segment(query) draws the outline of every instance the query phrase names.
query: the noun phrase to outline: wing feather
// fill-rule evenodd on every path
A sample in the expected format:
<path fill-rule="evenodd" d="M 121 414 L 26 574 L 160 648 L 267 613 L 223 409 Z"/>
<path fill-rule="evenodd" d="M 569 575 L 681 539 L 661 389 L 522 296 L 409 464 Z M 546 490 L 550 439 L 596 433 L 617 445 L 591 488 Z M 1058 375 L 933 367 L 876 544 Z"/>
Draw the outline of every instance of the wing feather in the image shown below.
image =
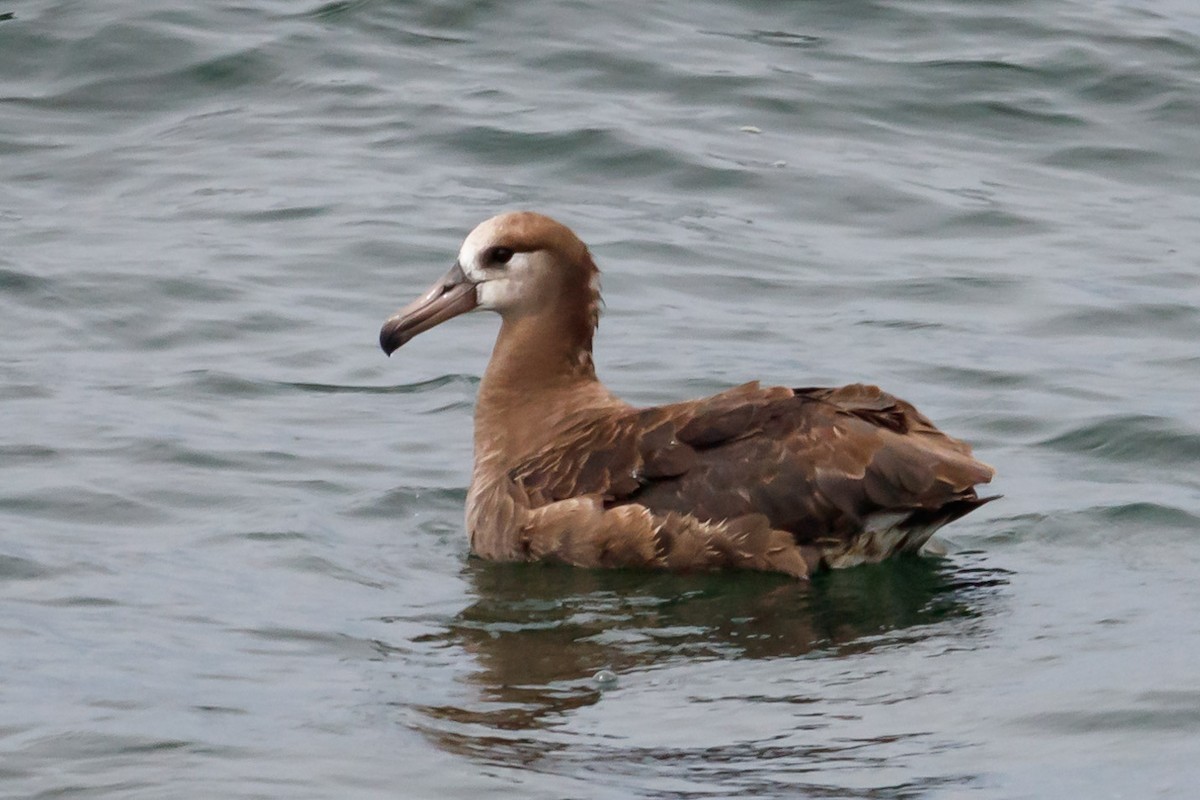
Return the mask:
<path fill-rule="evenodd" d="M 549 448 L 515 467 L 509 475 L 535 506 L 582 495 L 599 495 L 607 507 L 637 504 L 656 516 L 687 515 L 703 523 L 741 521 L 760 538 L 784 530 L 800 545 L 849 546 L 871 517 L 882 512 L 906 512 L 934 519 L 945 506 L 965 513 L 979 503 L 973 487 L 991 479 L 992 469 L 971 457 L 969 446 L 942 433 L 913 406 L 873 386 L 858 384 L 835 388 L 761 388 L 753 382 L 698 401 L 597 416 L 577 423 Z M 686 546 L 672 539 L 671 526 L 663 525 L 658 533 L 660 550 L 673 552 Z M 751 549 L 765 549 L 765 539 L 746 544 Z"/>

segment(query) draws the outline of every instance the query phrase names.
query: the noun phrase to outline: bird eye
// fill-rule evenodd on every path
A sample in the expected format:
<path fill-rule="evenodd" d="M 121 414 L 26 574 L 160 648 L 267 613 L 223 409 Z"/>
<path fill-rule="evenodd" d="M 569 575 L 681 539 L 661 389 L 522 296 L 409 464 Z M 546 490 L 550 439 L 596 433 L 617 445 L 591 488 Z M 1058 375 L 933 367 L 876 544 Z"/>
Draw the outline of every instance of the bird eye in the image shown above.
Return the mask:
<path fill-rule="evenodd" d="M 490 257 L 491 255 L 490 261 L 499 264 L 506 264 L 510 261 L 514 254 L 513 250 L 502 247 L 495 247 L 491 252 Z"/>

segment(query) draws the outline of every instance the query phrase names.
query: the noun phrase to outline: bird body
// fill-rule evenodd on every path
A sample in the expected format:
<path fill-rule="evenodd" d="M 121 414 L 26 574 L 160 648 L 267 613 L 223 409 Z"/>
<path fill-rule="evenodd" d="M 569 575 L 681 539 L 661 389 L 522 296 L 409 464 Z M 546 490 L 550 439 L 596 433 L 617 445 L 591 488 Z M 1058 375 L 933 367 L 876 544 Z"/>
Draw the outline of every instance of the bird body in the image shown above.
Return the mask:
<path fill-rule="evenodd" d="M 920 549 L 936 529 L 983 504 L 974 487 L 991 479 L 993 469 L 973 458 L 969 446 L 942 433 L 913 406 L 873 386 L 857 384 L 836 388 L 763 387 L 754 381 L 703 399 L 638 409 L 617 398 L 596 378 L 591 345 L 599 314 L 598 272 L 586 247 L 568 228 L 540 214 L 517 212 L 492 218 L 471 231 L 446 277 L 384 324 L 380 343 L 389 354 L 417 334 L 459 313 L 481 308 L 497 311 L 503 320 L 479 393 L 475 417 L 475 464 L 465 513 L 472 550 L 484 558 L 506 561 L 555 561 L 583 567 L 639 567 L 677 570 L 754 569 L 805 578 L 818 568 L 850 566 Z"/>

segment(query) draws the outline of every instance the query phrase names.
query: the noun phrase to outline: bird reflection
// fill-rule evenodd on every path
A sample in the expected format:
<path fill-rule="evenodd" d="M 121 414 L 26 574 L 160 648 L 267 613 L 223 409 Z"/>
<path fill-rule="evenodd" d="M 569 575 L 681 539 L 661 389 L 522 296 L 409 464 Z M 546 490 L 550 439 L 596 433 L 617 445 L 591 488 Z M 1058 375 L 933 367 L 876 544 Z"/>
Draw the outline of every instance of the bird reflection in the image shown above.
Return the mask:
<path fill-rule="evenodd" d="M 444 749 L 495 763 L 527 764 L 562 746 L 554 737 L 539 733 L 559 724 L 570 711 L 598 702 L 606 682 L 595 677 L 603 669 L 618 676 L 678 660 L 796 658 L 819 650 L 834 657 L 930 635 L 939 621 L 978 617 L 996 585 L 1005 582 L 1001 571 L 973 567 L 969 553 L 954 560 L 912 558 L 821 574 L 808 584 L 768 575 L 722 573 L 686 576 L 667 573 L 576 569 L 472 560 L 464 570 L 474 601 L 427 643 L 458 648 L 469 654 L 474 669 L 465 679 L 471 690 L 468 702 L 419 707 L 422 729 Z"/>

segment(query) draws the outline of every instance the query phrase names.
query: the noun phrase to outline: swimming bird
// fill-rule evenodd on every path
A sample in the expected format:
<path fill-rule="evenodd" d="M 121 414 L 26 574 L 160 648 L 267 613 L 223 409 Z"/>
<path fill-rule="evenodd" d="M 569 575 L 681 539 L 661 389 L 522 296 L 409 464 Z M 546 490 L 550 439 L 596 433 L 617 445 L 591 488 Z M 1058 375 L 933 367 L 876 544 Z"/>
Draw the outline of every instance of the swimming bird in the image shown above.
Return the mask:
<path fill-rule="evenodd" d="M 496 561 L 551 561 L 582 567 L 630 567 L 693 571 L 734 568 L 777 572 L 804 579 L 822 567 L 844 567 L 920 550 L 935 530 L 994 498 L 980 498 L 974 486 L 990 481 L 993 469 L 972 457 L 970 446 L 943 433 L 910 404 L 871 385 L 856 384 L 833 388 L 792 388 L 749 383 L 700 399 L 641 409 L 622 401 L 597 379 L 591 349 L 600 311 L 599 272 L 585 244 L 566 226 L 535 212 L 512 212 L 487 219 L 468 234 L 451 269 L 426 292 L 384 322 L 379 343 L 388 355 L 418 334 L 460 314 L 482 308 L 499 313 L 502 323 L 480 387 L 475 412 L 474 467 L 466 505 L 466 527 L 474 554 Z"/>

